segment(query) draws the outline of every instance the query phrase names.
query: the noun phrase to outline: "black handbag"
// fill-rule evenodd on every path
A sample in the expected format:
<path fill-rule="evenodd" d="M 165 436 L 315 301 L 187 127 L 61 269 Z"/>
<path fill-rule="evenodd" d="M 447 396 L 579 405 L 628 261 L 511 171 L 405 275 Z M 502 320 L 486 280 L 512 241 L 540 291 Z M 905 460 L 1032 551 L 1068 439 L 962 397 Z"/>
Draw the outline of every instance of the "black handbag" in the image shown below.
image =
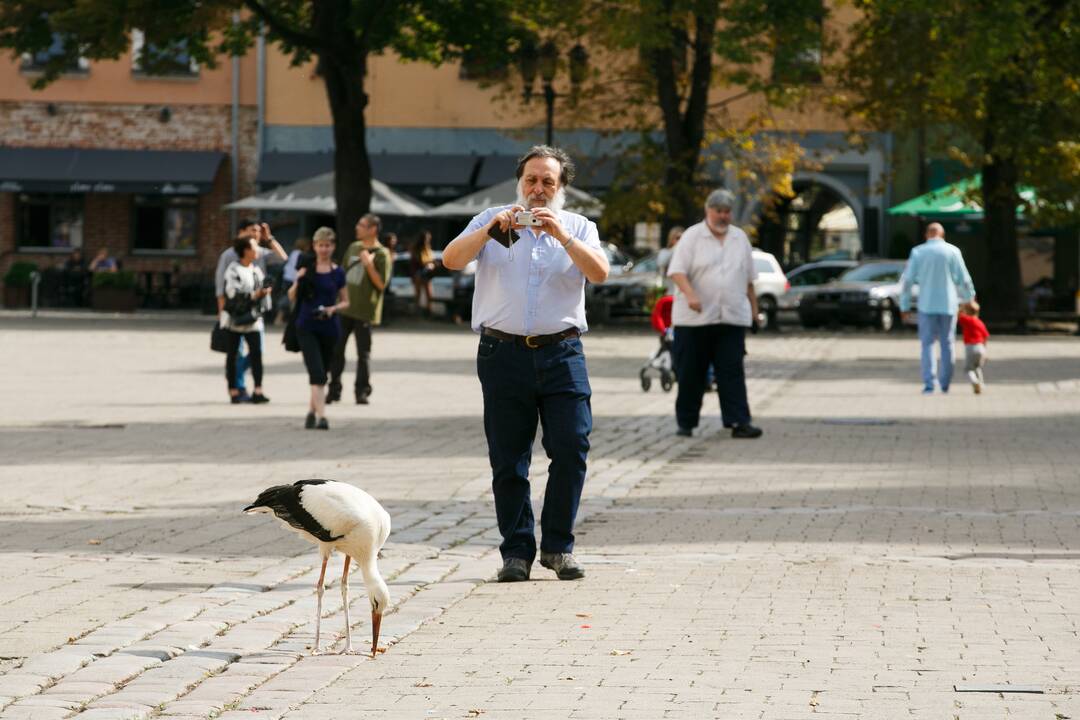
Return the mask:
<path fill-rule="evenodd" d="M 220 326 L 220 322 L 215 322 L 214 326 L 211 333 L 210 348 L 212 351 L 224 353 L 228 352 L 227 331 Z"/>
<path fill-rule="evenodd" d="M 289 352 L 300 352 L 301 348 L 299 343 L 296 322 L 296 310 L 294 309 L 290 312 L 288 320 L 285 325 L 282 340 L 285 350 Z"/>
<path fill-rule="evenodd" d="M 256 305 L 253 296 L 239 293 L 230 298 L 226 299 L 224 308 L 230 317 L 230 324 L 234 326 L 244 326 L 253 324 L 260 315 L 256 312 Z"/>

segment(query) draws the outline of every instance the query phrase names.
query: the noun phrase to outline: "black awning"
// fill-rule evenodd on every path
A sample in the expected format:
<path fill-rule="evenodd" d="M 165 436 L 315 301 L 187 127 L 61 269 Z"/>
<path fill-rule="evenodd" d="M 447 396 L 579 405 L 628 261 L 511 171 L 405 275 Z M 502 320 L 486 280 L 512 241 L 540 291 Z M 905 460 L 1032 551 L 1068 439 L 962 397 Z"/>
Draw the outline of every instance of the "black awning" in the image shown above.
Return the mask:
<path fill-rule="evenodd" d="M 472 187 L 479 158 L 473 155 L 455 154 L 436 155 L 423 153 L 407 154 L 378 153 L 370 156 L 373 177 L 391 185 L 431 185 L 454 186 L 466 188 Z"/>
<path fill-rule="evenodd" d="M 577 169 L 576 177 L 572 185 L 584 189 L 606 189 L 614 183 L 617 159 L 609 157 L 572 157 Z M 476 184 L 480 187 L 488 187 L 515 176 L 519 156 L 499 155 L 485 156 Z"/>
<path fill-rule="evenodd" d="M 473 155 L 457 154 L 436 155 L 420 153 L 374 153 L 369 156 L 371 165 L 372 177 L 393 186 L 452 186 L 462 194 L 472 188 L 479 158 Z M 334 158 L 331 152 L 273 152 L 262 155 L 256 181 L 262 188 L 296 182 L 334 170 Z"/>
<path fill-rule="evenodd" d="M 334 170 L 334 157 L 332 152 L 269 152 L 261 156 L 256 182 L 262 188 L 267 189 L 271 186 L 275 187 L 308 179 Z"/>
<path fill-rule="evenodd" d="M 20 148 L 0 147 L 0 191 L 15 192 L 192 194 L 201 194 L 210 190 L 225 153 L 212 151 L 175 151 L 56 148 Z"/>

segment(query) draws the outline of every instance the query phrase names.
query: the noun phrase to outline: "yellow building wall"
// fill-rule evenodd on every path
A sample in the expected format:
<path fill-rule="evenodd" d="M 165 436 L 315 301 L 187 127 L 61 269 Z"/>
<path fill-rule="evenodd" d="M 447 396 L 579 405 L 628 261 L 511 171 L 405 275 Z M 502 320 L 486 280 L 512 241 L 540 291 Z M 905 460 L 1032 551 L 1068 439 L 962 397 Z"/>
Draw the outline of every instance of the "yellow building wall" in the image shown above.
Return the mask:
<path fill-rule="evenodd" d="M 20 70 L 21 60 L 7 55 L 0 57 L 0 101 L 25 102 L 77 102 L 118 104 L 219 105 L 231 103 L 232 62 L 230 58 L 222 58 L 215 69 L 202 67 L 197 77 L 181 78 L 141 77 L 132 72 L 132 57 L 130 51 L 116 61 L 90 61 L 88 73 L 62 76 L 42 90 L 34 90 L 30 85 L 37 76 Z M 240 59 L 240 104 L 255 105 L 257 101 L 255 52 L 251 52 Z"/>

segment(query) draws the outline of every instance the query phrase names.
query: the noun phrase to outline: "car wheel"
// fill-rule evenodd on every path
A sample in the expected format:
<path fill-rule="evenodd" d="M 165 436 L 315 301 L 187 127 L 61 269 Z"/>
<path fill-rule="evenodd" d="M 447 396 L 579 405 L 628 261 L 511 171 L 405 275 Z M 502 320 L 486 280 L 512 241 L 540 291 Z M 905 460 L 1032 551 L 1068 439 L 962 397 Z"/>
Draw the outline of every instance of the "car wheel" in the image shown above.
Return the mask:
<path fill-rule="evenodd" d="M 897 319 L 896 312 L 891 303 L 887 303 L 881 310 L 878 319 L 878 328 L 883 332 L 890 332 L 896 328 L 898 324 Z"/>
<path fill-rule="evenodd" d="M 775 299 L 770 296 L 764 296 L 758 299 L 758 306 L 759 312 L 758 317 L 759 329 L 764 330 L 771 330 L 776 328 L 776 315 L 777 309 Z"/>

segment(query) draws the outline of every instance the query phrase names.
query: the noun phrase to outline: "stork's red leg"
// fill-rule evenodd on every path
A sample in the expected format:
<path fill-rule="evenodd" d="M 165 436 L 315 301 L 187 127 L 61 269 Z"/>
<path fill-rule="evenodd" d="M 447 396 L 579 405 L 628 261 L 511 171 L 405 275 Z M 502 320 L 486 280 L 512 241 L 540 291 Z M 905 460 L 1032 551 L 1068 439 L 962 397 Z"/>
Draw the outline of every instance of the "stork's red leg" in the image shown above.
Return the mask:
<path fill-rule="evenodd" d="M 323 553 L 320 575 L 318 579 L 316 588 L 317 592 L 317 602 L 316 623 L 315 638 L 313 654 L 319 653 L 320 649 L 320 640 L 321 620 L 322 604 L 324 589 L 324 582 L 329 553 Z"/>
<path fill-rule="evenodd" d="M 348 588 L 348 581 L 349 569 L 351 558 L 347 553 L 344 559 L 344 564 L 341 581 L 341 589 L 345 623 L 346 646 L 342 652 L 348 654 L 353 652 L 351 637 L 351 627 L 349 611 Z"/>

